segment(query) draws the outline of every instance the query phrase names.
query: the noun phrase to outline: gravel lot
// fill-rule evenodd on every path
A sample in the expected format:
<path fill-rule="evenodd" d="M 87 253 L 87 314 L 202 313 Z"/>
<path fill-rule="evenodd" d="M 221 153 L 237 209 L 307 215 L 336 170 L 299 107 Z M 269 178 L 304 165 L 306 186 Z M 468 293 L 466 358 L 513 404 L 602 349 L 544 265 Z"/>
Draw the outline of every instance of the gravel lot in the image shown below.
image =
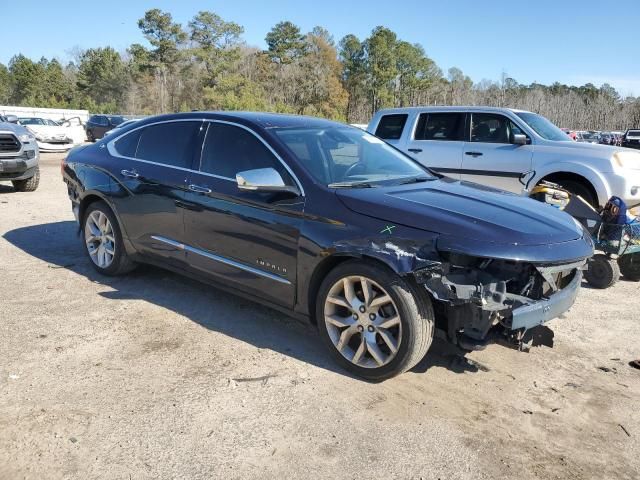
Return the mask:
<path fill-rule="evenodd" d="M 554 345 L 534 347 L 528 355 L 496 345 L 462 358 L 440 341 L 413 371 L 379 385 L 352 378 L 334 366 L 323 349 L 314 329 L 254 304 L 159 269 L 144 266 L 125 278 L 98 277 L 84 256 L 59 170 L 60 155 L 43 154 L 41 187 L 36 193 L 14 193 L 9 183 L 0 186 L 0 479 L 130 479 L 286 477 L 469 479 L 473 478 L 640 479 L 640 372 L 628 366 L 627 361 L 640 357 L 639 284 L 622 281 L 613 290 L 601 291 L 584 288 L 574 308 L 562 319 L 553 320 L 542 332 Z"/>

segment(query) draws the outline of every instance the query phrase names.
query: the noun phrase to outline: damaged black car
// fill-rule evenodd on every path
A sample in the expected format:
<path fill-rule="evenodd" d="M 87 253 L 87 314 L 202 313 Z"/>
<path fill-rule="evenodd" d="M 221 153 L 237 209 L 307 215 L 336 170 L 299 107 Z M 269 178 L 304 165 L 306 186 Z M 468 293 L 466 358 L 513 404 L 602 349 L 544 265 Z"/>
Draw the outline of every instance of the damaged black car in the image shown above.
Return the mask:
<path fill-rule="evenodd" d="M 128 273 L 139 263 L 150 263 L 190 276 L 317 324 L 320 336 L 335 359 L 350 372 L 371 380 L 383 380 L 412 368 L 426 354 L 436 333 L 465 350 L 479 349 L 497 338 L 518 344 L 529 329 L 556 318 L 571 307 L 579 291 L 584 263 L 593 253 L 592 241 L 581 225 L 565 213 L 530 199 L 435 174 L 383 141 L 359 129 L 311 117 L 242 112 L 193 112 L 148 118 L 124 128 L 117 134 L 71 151 L 61 167 L 88 260 L 103 275 Z"/>

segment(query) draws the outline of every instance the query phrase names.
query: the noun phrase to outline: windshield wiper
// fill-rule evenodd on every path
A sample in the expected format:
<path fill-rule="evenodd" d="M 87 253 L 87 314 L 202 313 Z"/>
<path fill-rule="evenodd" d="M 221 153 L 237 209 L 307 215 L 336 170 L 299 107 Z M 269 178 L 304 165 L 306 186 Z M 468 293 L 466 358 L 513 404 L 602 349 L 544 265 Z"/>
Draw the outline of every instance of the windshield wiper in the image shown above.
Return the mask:
<path fill-rule="evenodd" d="M 332 183 L 327 186 L 330 188 L 372 188 L 373 186 L 371 183 L 367 182 L 335 182 L 337 183 Z"/>
<path fill-rule="evenodd" d="M 419 183 L 435 179 L 434 177 L 418 176 L 420 177 L 415 177 L 404 180 L 398 183 L 402 185 L 406 184 Z"/>

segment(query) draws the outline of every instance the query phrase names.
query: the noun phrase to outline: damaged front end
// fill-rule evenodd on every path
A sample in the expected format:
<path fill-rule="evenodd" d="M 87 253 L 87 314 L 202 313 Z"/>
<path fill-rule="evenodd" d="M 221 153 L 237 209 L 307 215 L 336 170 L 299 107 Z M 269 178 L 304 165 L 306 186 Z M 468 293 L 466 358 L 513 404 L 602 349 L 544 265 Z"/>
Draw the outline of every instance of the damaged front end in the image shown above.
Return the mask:
<path fill-rule="evenodd" d="M 476 350 L 484 348 L 489 341 L 498 341 L 522 350 L 528 346 L 523 343 L 526 331 L 560 316 L 572 306 L 579 292 L 584 264 L 592 246 L 587 243 L 584 257 L 566 262 L 556 259 L 543 261 L 483 257 L 438 250 L 436 237 L 427 245 L 408 240 L 383 238 L 336 245 L 336 252 L 358 253 L 363 256 L 375 258 L 388 264 L 399 274 L 413 277 L 418 285 L 422 285 L 435 301 L 434 307 L 439 334 L 465 350 Z"/>

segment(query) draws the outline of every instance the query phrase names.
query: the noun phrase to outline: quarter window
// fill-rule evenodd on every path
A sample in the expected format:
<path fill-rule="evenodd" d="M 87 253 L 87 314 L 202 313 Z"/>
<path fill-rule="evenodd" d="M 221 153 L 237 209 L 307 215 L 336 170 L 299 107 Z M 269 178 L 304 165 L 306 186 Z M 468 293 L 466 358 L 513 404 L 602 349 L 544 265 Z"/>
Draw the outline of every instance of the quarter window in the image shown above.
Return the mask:
<path fill-rule="evenodd" d="M 225 124 L 212 122 L 208 128 L 202 154 L 200 171 L 227 178 L 235 179 L 237 173 L 243 171 L 264 168 L 275 168 L 288 184 L 289 176 L 282 165 L 268 148 L 253 134 L 243 128 Z"/>
<path fill-rule="evenodd" d="M 391 114 L 382 116 L 376 130 L 375 135 L 380 138 L 390 140 L 396 140 L 400 138 L 408 117 L 408 114 Z"/>
<path fill-rule="evenodd" d="M 455 141 L 463 140 L 464 122 L 465 115 L 461 113 L 422 113 L 419 118 L 414 137 L 417 140 Z"/>
<path fill-rule="evenodd" d="M 142 129 L 138 143 L 135 158 L 160 163 L 165 165 L 183 168 L 191 168 L 194 149 L 197 143 L 197 137 L 200 130 L 201 122 L 191 121 L 183 121 L 179 122 L 171 122 L 152 125 Z"/>

